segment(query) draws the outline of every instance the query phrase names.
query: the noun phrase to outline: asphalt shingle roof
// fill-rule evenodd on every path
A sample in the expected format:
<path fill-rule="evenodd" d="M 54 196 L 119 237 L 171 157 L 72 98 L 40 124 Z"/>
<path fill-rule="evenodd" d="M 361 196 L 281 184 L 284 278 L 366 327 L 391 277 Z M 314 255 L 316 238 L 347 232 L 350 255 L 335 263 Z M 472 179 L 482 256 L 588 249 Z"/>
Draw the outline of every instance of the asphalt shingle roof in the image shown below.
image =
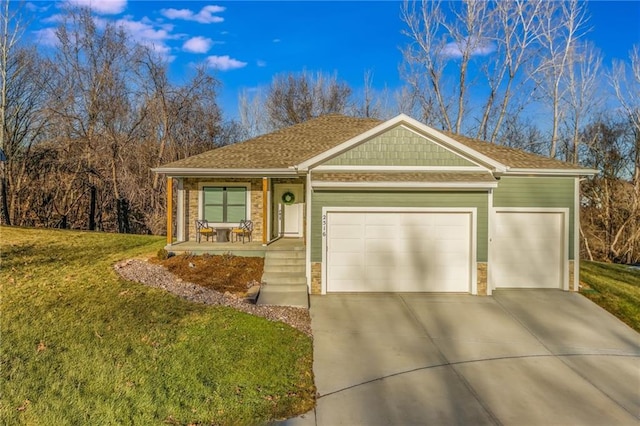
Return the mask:
<path fill-rule="evenodd" d="M 441 131 L 444 134 L 474 150 L 507 166 L 512 168 L 551 169 L 580 169 L 576 165 L 547 157 L 534 154 L 518 149 L 507 147 L 449 132 Z"/>
<path fill-rule="evenodd" d="M 205 168 L 228 169 L 275 169 L 291 167 L 322 153 L 380 124 L 380 120 L 365 118 L 358 118 L 332 114 L 314 119 L 242 142 L 205 152 L 188 158 L 164 165 L 160 168 Z"/>
<path fill-rule="evenodd" d="M 284 169 L 297 165 L 345 142 L 383 123 L 376 119 L 351 117 L 335 114 L 320 117 L 242 142 L 209 151 L 161 166 L 159 171 L 166 169 Z M 538 169 L 581 169 L 573 164 L 529 153 L 521 150 L 495 144 L 444 131 L 440 132 L 474 150 L 511 168 Z"/>

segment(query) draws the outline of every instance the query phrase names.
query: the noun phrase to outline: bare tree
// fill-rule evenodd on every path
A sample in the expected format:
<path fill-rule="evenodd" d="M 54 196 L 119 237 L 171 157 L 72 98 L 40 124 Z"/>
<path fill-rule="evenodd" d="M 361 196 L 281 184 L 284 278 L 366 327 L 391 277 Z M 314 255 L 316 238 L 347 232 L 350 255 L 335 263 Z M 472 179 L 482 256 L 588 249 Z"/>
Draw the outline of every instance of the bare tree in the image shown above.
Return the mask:
<path fill-rule="evenodd" d="M 382 98 L 381 94 L 378 94 L 373 87 L 373 71 L 367 70 L 364 74 L 362 92 L 357 95 L 358 100 L 352 103 L 353 115 L 361 117 L 374 117 L 376 118 L 381 116 L 381 106 Z"/>
<path fill-rule="evenodd" d="M 638 144 L 638 137 L 628 124 L 628 120 L 615 120 L 605 115 L 586 126 L 583 134 L 585 153 L 583 160 L 586 165 L 599 169 L 600 174 L 584 182 L 583 186 L 582 231 L 585 248 L 589 247 L 592 256 L 602 260 L 625 263 L 631 263 L 640 261 L 640 206 L 637 195 L 637 184 L 628 178 L 633 174 L 634 162 L 634 151 Z"/>
<path fill-rule="evenodd" d="M 270 132 L 272 129 L 264 109 L 265 99 L 262 89 L 255 89 L 250 91 L 245 89 L 239 94 L 239 108 L 240 122 L 246 133 L 249 137 L 253 137 Z"/>
<path fill-rule="evenodd" d="M 537 83 L 537 97 L 544 103 L 548 103 L 551 111 L 551 132 L 549 152 L 549 157 L 556 157 L 559 138 L 560 126 L 564 118 L 563 114 L 562 101 L 568 92 L 567 74 L 576 60 L 576 50 L 578 41 L 587 29 L 587 14 L 586 3 L 575 0 L 569 0 L 560 2 L 547 2 L 553 8 L 550 12 L 543 15 L 544 19 L 539 39 L 542 47 L 541 53 L 543 58 L 532 71 L 531 75 Z"/>
<path fill-rule="evenodd" d="M 538 0 L 531 1 L 521 0 L 495 2 L 492 18 L 493 37 L 488 37 L 494 44 L 496 48 L 494 56 L 499 59 L 487 61 L 482 65 L 489 91 L 484 105 L 481 112 L 481 117 L 477 133 L 477 137 L 493 142 L 497 141 L 498 135 L 508 115 L 512 116 L 525 107 L 529 97 L 517 95 L 527 91 L 528 76 L 523 75 L 526 68 L 536 59 L 538 51 L 538 40 L 541 30 L 541 22 L 543 17 L 552 11 L 546 3 Z"/>
<path fill-rule="evenodd" d="M 16 76 L 21 74 L 21 64 L 17 61 L 13 61 L 13 66 L 9 63 L 25 28 L 20 8 L 10 9 L 10 0 L 5 0 L 0 15 L 0 150 L 6 154 L 5 140 L 6 114 L 8 100 L 7 95 L 11 82 L 12 76 Z M 7 196 L 7 182 L 5 172 L 5 165 L 3 161 L 0 161 L 0 221 L 10 225 L 11 221 L 9 211 Z"/>
<path fill-rule="evenodd" d="M 640 148 L 638 140 L 640 139 L 640 45 L 635 45 L 630 53 L 630 67 L 623 62 L 618 61 L 614 62 L 612 71 L 609 77 L 609 80 L 614 90 L 615 95 L 625 112 L 633 128 L 636 135 L 636 143 L 634 157 L 634 161 L 635 165 L 634 170 L 633 179 L 637 192 L 640 185 Z"/>
<path fill-rule="evenodd" d="M 411 42 L 403 51 L 404 63 L 402 74 L 414 91 L 416 98 L 421 104 L 423 119 L 429 123 L 457 133 L 475 131 L 477 137 L 495 142 L 507 116 L 517 113 L 531 98 L 525 94 L 518 98 L 518 94 L 532 90 L 526 70 L 538 56 L 544 17 L 558 8 L 553 2 L 516 0 L 507 2 L 480 2 L 468 0 L 447 3 L 448 9 L 439 1 L 424 1 L 420 3 L 405 1 L 402 8 L 402 18 L 406 25 L 404 33 Z"/>
<path fill-rule="evenodd" d="M 564 83 L 566 87 L 565 95 L 560 104 L 565 111 L 563 123 L 565 129 L 567 146 L 566 146 L 564 158 L 578 165 L 581 140 L 580 133 L 594 112 L 599 110 L 605 100 L 603 95 L 604 89 L 600 83 L 602 75 L 601 65 L 602 57 L 599 51 L 594 45 L 585 43 L 576 45 L 575 52 L 569 59 Z"/>
<path fill-rule="evenodd" d="M 345 82 L 338 80 L 337 74 L 329 75 L 319 72 L 314 75 L 306 71 L 299 73 L 280 74 L 275 76 L 267 93 L 265 103 L 265 109 L 272 127 L 278 128 L 299 123 L 324 114 L 345 112 L 349 104 L 349 100 L 352 90 Z"/>
<path fill-rule="evenodd" d="M 28 211 L 28 206 L 18 201 L 28 186 L 28 165 L 35 145 L 42 140 L 48 123 L 47 118 L 43 111 L 46 99 L 44 87 L 51 74 L 51 70 L 45 64 L 34 49 L 14 49 L 9 59 L 7 77 L 9 84 L 6 91 L 4 115 L 4 149 L 7 159 L 5 163 L 6 178 L 3 188 L 3 209 L 6 215 L 6 224 L 18 224 Z"/>

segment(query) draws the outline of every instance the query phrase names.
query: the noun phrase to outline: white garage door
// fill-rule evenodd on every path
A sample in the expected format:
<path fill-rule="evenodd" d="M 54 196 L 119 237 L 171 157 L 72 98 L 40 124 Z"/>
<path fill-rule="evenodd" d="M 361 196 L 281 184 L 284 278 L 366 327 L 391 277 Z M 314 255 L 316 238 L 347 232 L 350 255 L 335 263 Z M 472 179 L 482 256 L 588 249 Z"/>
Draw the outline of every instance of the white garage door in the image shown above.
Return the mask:
<path fill-rule="evenodd" d="M 494 288 L 563 288 L 564 273 L 565 233 L 564 216 L 563 212 L 509 212 L 501 211 L 496 213 L 492 233 L 490 264 L 491 276 Z"/>
<path fill-rule="evenodd" d="M 471 287 L 472 213 L 466 212 L 332 212 L 327 214 L 327 292 L 469 292 Z"/>

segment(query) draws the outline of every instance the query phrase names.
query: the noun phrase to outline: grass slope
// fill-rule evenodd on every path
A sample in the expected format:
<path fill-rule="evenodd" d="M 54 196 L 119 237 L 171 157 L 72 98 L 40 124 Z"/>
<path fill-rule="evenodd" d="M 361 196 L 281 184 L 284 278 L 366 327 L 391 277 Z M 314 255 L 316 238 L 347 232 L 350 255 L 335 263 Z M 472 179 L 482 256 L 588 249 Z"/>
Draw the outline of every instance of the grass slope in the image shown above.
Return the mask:
<path fill-rule="evenodd" d="M 581 261 L 580 274 L 580 281 L 588 286 L 581 288 L 581 293 L 605 309 L 640 333 L 640 271 L 623 265 L 610 264 L 585 261 Z"/>
<path fill-rule="evenodd" d="M 160 291 L 120 279 L 111 267 L 118 260 L 158 251 L 164 242 L 155 237 L 64 231 L 0 228 L 0 331 L 0 424 L 233 424 L 255 424 L 304 412 L 313 407 L 315 391 L 312 374 L 312 343 L 310 338 L 288 326 L 238 312 L 230 308 L 192 304 Z"/>

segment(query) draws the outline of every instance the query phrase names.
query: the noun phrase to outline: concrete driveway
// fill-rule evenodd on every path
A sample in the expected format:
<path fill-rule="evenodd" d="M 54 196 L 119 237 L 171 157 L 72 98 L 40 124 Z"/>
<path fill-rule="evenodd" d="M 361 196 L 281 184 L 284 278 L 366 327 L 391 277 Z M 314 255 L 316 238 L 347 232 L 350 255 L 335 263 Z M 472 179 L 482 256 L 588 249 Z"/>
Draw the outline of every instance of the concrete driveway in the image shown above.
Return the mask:
<path fill-rule="evenodd" d="M 552 290 L 499 290 L 491 297 L 462 295 L 410 294 L 367 294 L 311 296 L 312 327 L 314 334 L 314 373 L 319 396 L 315 410 L 285 424 L 350 425 L 467 424 L 538 425 L 561 424 L 599 425 L 640 424 L 640 335 L 594 304 L 578 294 Z"/>

